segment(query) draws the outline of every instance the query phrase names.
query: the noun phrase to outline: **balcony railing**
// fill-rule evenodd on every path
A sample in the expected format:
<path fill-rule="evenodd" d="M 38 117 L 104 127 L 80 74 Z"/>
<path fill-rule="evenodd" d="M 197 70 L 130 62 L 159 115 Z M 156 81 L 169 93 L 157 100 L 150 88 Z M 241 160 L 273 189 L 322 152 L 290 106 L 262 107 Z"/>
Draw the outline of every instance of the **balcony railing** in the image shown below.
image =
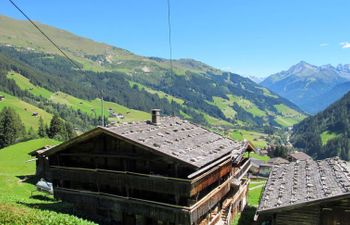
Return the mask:
<path fill-rule="evenodd" d="M 235 179 L 239 181 L 240 180 L 244 177 L 249 170 L 251 166 L 251 161 L 249 158 L 245 160 L 241 166 L 239 166 L 239 169 L 235 171 L 234 175 L 233 173 L 234 179 Z"/>

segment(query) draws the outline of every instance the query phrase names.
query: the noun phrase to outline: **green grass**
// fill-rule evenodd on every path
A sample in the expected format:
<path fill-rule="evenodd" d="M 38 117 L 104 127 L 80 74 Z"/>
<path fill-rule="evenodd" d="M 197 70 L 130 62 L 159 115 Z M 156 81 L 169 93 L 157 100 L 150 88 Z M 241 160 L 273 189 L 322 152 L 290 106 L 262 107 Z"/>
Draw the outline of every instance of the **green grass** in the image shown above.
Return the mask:
<path fill-rule="evenodd" d="M 96 99 L 91 101 L 80 99 L 70 95 L 62 92 L 58 92 L 54 93 L 44 88 L 38 87 L 32 84 L 30 80 L 20 74 L 11 71 L 8 75 L 9 78 L 14 80 L 16 83 L 22 90 L 26 90 L 36 96 L 41 96 L 52 101 L 52 102 L 65 105 L 75 110 L 79 110 L 93 117 L 102 115 L 101 104 L 100 99 Z M 125 119 L 118 119 L 114 117 L 109 117 L 110 121 L 122 122 L 137 121 L 149 119 L 149 114 L 145 112 L 137 110 L 130 109 L 116 103 L 104 101 L 104 109 L 105 115 L 109 116 L 109 109 L 112 109 L 113 112 L 123 114 L 125 117 Z"/>
<path fill-rule="evenodd" d="M 55 42 L 74 60 L 82 64 L 84 70 L 99 71 L 117 71 L 124 72 L 130 75 L 143 73 L 142 69 L 145 65 L 150 68 L 151 72 L 164 76 L 169 69 L 169 60 L 154 60 L 149 58 L 136 55 L 129 51 L 92 40 L 87 38 L 81 37 L 66 31 L 39 23 L 37 23 L 40 28 L 44 30 L 47 35 L 55 38 Z M 1 32 L 0 39 L 0 44 L 14 46 L 20 48 L 25 48 L 33 51 L 59 54 L 56 48 L 49 43 L 42 35 L 30 26 L 27 21 L 12 19 L 4 16 L 0 16 L 0 28 Z M 208 71 L 217 74 L 221 74 L 221 71 L 194 60 L 173 60 L 173 69 L 176 75 L 186 75 L 186 72 L 191 71 L 197 73 L 204 73 Z M 86 56 L 98 56 L 99 60 L 93 60 Z M 148 75 L 146 72 L 144 75 Z"/>
<path fill-rule="evenodd" d="M 5 107 L 10 107 L 14 109 L 19 115 L 26 128 L 27 129 L 31 127 L 34 129 L 38 129 L 39 123 L 39 116 L 42 117 L 45 123 L 49 123 L 52 117 L 52 115 L 41 109 L 37 107 L 23 101 L 18 98 L 0 91 L 0 95 L 6 96 L 4 100 L 0 101 L 0 111 Z M 33 112 L 37 112 L 39 115 L 38 117 L 32 116 Z"/>
<path fill-rule="evenodd" d="M 251 206 L 257 207 L 259 204 L 260 197 L 262 193 L 264 186 L 266 182 L 263 182 L 263 183 L 259 185 L 250 183 L 249 185 L 249 189 L 254 188 L 256 189 L 250 190 L 248 192 L 248 205 Z M 258 186 L 260 187 L 257 187 Z"/>
<path fill-rule="evenodd" d="M 260 155 L 256 153 L 252 152 L 251 154 L 250 152 L 250 158 L 252 158 L 264 161 L 264 162 L 268 162 L 270 159 L 270 157 L 265 155 Z M 245 153 L 244 156 L 247 157 L 248 155 L 248 153 Z"/>
<path fill-rule="evenodd" d="M 80 99 L 70 95 L 60 92 L 56 92 L 50 99 L 54 102 L 61 104 L 67 105 L 75 110 L 79 110 L 88 114 L 91 116 L 97 116 L 102 115 L 101 99 L 96 99 L 91 101 L 85 100 Z M 149 114 L 145 112 L 137 110 L 130 109 L 121 105 L 112 102 L 104 101 L 104 114 L 109 116 L 109 120 L 114 121 L 136 121 L 149 119 Z M 111 109 L 111 112 L 123 114 L 125 117 L 125 119 L 118 119 L 111 116 L 111 113 L 109 113 L 109 109 Z"/>
<path fill-rule="evenodd" d="M 328 142 L 328 141 L 333 139 L 337 137 L 338 135 L 338 134 L 331 132 L 327 131 L 323 131 L 325 132 L 322 132 L 320 136 L 321 136 L 322 145 L 326 145 Z"/>
<path fill-rule="evenodd" d="M 278 98 L 279 97 L 273 94 L 266 88 L 262 88 L 264 95 L 267 96 L 274 98 Z"/>
<path fill-rule="evenodd" d="M 233 124 L 229 122 L 224 120 L 218 119 L 209 115 L 205 113 L 202 113 L 202 116 L 203 114 L 205 120 L 207 121 L 210 126 L 216 127 L 220 126 L 227 127 L 232 127 L 233 125 Z"/>
<path fill-rule="evenodd" d="M 248 100 L 242 97 L 240 97 L 232 95 L 228 95 L 230 101 L 237 103 L 237 104 L 248 112 L 249 112 L 253 115 L 258 117 L 262 117 L 266 116 L 266 112 L 258 108 L 255 104 Z"/>
<path fill-rule="evenodd" d="M 29 91 L 31 93 L 36 96 L 41 96 L 45 98 L 50 98 L 50 97 L 53 93 L 46 89 L 41 87 L 35 86 L 35 85 L 31 83 L 29 79 L 25 77 L 20 74 L 13 71 L 10 71 L 7 76 L 9 79 L 13 79 L 19 87 L 20 89 Z"/>
<path fill-rule="evenodd" d="M 255 147 L 260 148 L 266 147 L 267 143 L 265 139 L 266 139 L 267 135 L 266 134 L 253 131 L 249 131 L 240 129 L 235 129 L 230 133 L 230 137 L 233 139 L 238 140 L 243 140 L 245 139 L 251 141 L 254 145 Z"/>
<path fill-rule="evenodd" d="M 181 105 L 184 103 L 184 100 L 180 98 L 175 97 L 164 92 L 155 90 L 138 83 L 130 81 L 129 82 L 129 83 L 131 87 L 135 85 L 137 86 L 139 90 L 143 89 L 149 93 L 153 94 L 157 94 L 159 97 L 160 98 L 165 98 L 170 102 L 174 101 L 175 102 Z"/>
<path fill-rule="evenodd" d="M 253 180 L 253 179 L 250 181 L 256 181 L 262 184 L 258 184 L 250 183 L 248 188 L 250 189 L 255 187 L 260 186 L 260 187 L 248 191 L 248 203 L 244 211 L 237 215 L 236 216 L 232 224 L 233 225 L 246 225 L 253 224 L 254 216 L 257 208 L 259 204 L 260 197 L 262 193 L 266 181 L 260 182 L 263 181 L 259 179 L 257 180 Z M 260 185 L 263 184 L 262 186 Z"/>
<path fill-rule="evenodd" d="M 233 104 L 232 102 L 226 99 L 219 97 L 214 96 L 213 99 L 213 105 L 217 106 L 223 113 L 225 116 L 225 117 L 233 119 L 236 114 L 237 114 L 235 110 L 232 108 Z"/>
<path fill-rule="evenodd" d="M 234 103 L 236 103 L 246 111 L 252 114 L 253 116 L 260 117 L 266 116 L 266 113 L 257 107 L 255 104 L 248 100 L 241 97 L 236 96 L 232 95 L 228 95 L 227 94 L 228 100 L 220 97 L 214 96 L 213 98 L 213 102 L 207 102 L 218 107 L 223 113 L 226 117 L 231 118 L 233 119 L 236 114 L 236 113 L 233 108 L 232 109 Z"/>
<path fill-rule="evenodd" d="M 277 116 L 276 117 L 275 121 L 279 124 L 286 127 L 292 126 L 297 123 L 298 123 L 304 119 L 306 118 L 306 116 L 300 113 L 293 109 L 292 109 L 285 105 L 281 104 L 276 104 L 278 105 L 274 105 L 275 109 L 281 114 Z"/>
<path fill-rule="evenodd" d="M 32 183 L 35 181 L 31 177 L 35 172 L 35 161 L 25 162 L 30 159 L 29 152 L 47 145 L 54 145 L 59 143 L 57 141 L 48 139 L 37 139 L 13 145 L 9 147 L 0 150 L 0 192 L 2 193 L 0 196 L 0 224 L 8 225 L 17 224 L 38 224 L 42 225 L 51 224 L 60 224 L 64 225 L 77 224 L 94 224 L 71 215 L 67 214 L 73 211 L 73 209 L 71 205 L 54 200 L 51 196 L 42 193 L 34 192 L 33 196 L 32 193 L 36 188 Z"/>

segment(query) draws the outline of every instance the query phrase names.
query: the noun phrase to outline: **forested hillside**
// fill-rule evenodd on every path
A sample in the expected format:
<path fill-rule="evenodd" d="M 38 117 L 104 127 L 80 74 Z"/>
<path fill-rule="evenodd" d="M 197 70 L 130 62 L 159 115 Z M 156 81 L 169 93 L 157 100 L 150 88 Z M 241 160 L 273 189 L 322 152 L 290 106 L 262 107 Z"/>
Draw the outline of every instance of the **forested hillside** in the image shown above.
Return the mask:
<path fill-rule="evenodd" d="M 26 22 L 1 16 L 0 21 L 1 35 L 0 39 L 1 53 L 11 61 L 15 61 L 22 66 L 22 69 L 12 70 L 29 79 L 33 84 L 44 88 L 53 93 L 61 92 L 83 100 L 93 101 L 103 95 L 105 100 L 119 104 L 128 108 L 147 112 L 154 107 L 162 108 L 162 113 L 168 115 L 176 115 L 207 126 L 253 129 L 263 130 L 275 126 L 281 127 L 290 126 L 302 120 L 305 116 L 297 106 L 251 81 L 236 74 L 224 72 L 192 59 L 173 60 L 174 70 L 170 72 L 169 61 L 161 58 L 139 56 L 126 50 L 93 41 L 56 28 L 41 24 L 38 25 L 48 33 L 69 56 L 79 64 L 82 70 L 76 68 L 64 58 L 58 55 L 57 51 Z"/>
<path fill-rule="evenodd" d="M 350 159 L 350 93 L 349 93 L 323 111 L 314 116 L 308 118 L 293 127 L 294 129 L 291 141 L 294 146 L 305 150 L 305 152 L 317 159 L 321 159 L 334 156 L 339 156 L 343 159 L 348 160 Z"/>
<path fill-rule="evenodd" d="M 3 46 L 0 50 L 4 70 L 4 74 L 14 71 L 28 79 L 33 84 L 41 87 L 53 93 L 62 92 L 81 99 L 92 101 L 103 96 L 106 101 L 114 102 L 132 109 L 148 112 L 153 107 L 161 108 L 163 113 L 167 115 L 178 115 L 204 125 L 220 125 L 252 128 L 274 126 L 289 126 L 301 120 L 303 116 L 296 107 L 285 100 L 256 85 L 254 82 L 235 74 L 225 73 L 220 76 L 209 74 L 203 75 L 189 72 L 184 76 L 170 75 L 161 79 L 159 84 L 155 84 L 154 80 L 149 80 L 135 76 L 131 77 L 125 73 L 113 71 L 106 72 L 83 71 L 74 69 L 70 63 L 60 56 Z M 36 98 L 46 98 L 37 94 Z M 217 123 L 214 118 L 223 122 Z"/>

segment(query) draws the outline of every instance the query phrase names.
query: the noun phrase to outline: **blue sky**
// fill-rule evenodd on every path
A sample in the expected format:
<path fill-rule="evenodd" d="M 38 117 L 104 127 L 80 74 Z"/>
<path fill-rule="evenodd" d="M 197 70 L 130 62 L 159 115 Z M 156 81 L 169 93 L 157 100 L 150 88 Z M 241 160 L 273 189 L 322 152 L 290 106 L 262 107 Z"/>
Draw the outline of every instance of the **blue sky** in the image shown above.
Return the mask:
<path fill-rule="evenodd" d="M 350 15 L 350 0 L 206 0 L 171 0 L 172 10 L 172 26 L 173 54 L 174 58 L 194 58 L 217 68 L 228 70 L 244 75 L 265 76 L 281 71 L 302 60 L 316 65 L 329 64 L 350 63 L 350 31 L 349 27 Z M 167 5 L 166 0 L 103 0 L 97 1 L 69 0 L 51 1 L 37 0 L 33 1 L 25 0 L 14 0 L 32 19 L 70 31 L 79 35 L 127 49 L 138 54 L 148 56 L 169 57 L 168 43 L 167 12 Z M 0 14 L 16 18 L 23 19 L 23 16 L 18 13 L 8 1 L 4 0 L 0 5 Z"/>

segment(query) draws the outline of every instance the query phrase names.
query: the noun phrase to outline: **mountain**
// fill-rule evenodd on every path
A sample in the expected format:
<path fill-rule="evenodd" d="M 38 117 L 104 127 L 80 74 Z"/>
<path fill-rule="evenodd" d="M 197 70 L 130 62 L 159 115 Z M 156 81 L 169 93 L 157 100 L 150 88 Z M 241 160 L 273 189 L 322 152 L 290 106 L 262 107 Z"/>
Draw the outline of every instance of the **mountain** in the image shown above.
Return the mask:
<path fill-rule="evenodd" d="M 258 84 L 262 82 L 265 78 L 264 77 L 252 76 L 248 76 L 248 78 Z"/>
<path fill-rule="evenodd" d="M 348 85 L 340 86 L 342 90 L 336 91 L 338 86 L 348 82 L 350 78 L 350 65 L 338 65 L 336 68 L 331 65 L 315 66 L 303 61 L 302 61 L 286 70 L 270 76 L 260 83 L 261 85 L 286 98 L 297 105 L 306 112 L 313 114 L 318 112 L 324 109 L 348 91 L 350 90 Z"/>
<path fill-rule="evenodd" d="M 299 148 L 315 158 L 320 159 L 336 156 L 339 156 L 343 159 L 350 160 L 350 148 L 349 150 L 350 142 L 350 92 L 318 114 L 307 118 L 298 124 L 294 126 L 291 141 L 294 147 Z"/>
<path fill-rule="evenodd" d="M 210 127 L 225 128 L 241 128 L 262 129 L 272 126 L 290 126 L 302 120 L 305 116 L 297 106 L 285 99 L 271 92 L 247 78 L 243 78 L 237 74 L 221 71 L 196 60 L 190 59 L 173 60 L 174 71 L 170 72 L 168 60 L 156 57 L 147 57 L 139 56 L 123 49 L 90 40 L 59 29 L 38 23 L 41 28 L 74 60 L 80 65 L 82 69 L 74 68 L 72 64 L 59 54 L 28 22 L 0 16 L 0 63 L 3 79 L 10 79 L 7 74 L 15 72 L 29 80 L 31 84 L 45 89 L 51 93 L 63 93 L 75 98 L 91 102 L 103 95 L 105 100 L 134 110 L 149 112 L 151 108 L 160 107 L 165 115 L 176 115 Z M 77 102 L 68 106 L 77 109 Z M 67 105 L 65 101 L 60 102 Z"/>

